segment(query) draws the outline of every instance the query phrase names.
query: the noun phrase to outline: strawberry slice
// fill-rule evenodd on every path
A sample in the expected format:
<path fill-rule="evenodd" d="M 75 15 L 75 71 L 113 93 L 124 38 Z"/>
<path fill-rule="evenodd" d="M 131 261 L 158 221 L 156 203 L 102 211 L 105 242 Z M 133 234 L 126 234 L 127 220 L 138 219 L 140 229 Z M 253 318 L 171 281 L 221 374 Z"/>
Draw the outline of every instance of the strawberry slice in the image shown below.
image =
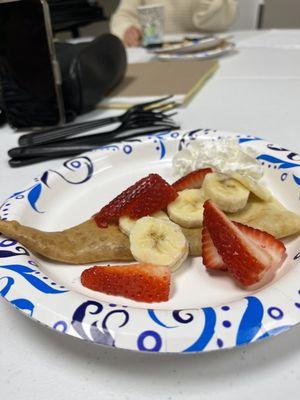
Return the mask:
<path fill-rule="evenodd" d="M 268 253 L 272 258 L 272 264 L 271 268 L 275 268 L 280 264 L 284 257 L 286 250 L 284 244 L 280 241 L 276 239 L 270 234 L 264 231 L 259 230 L 237 222 L 233 221 L 234 225 L 238 227 L 241 232 L 247 236 Z M 203 264 L 209 269 L 215 269 L 226 270 L 227 268 L 217 250 L 205 225 L 202 231 L 202 250 Z"/>
<path fill-rule="evenodd" d="M 201 188 L 204 179 L 206 174 L 209 173 L 213 172 L 211 168 L 203 168 L 205 169 L 200 169 L 192 172 L 181 178 L 173 183 L 172 186 L 177 192 L 180 191 L 187 189 L 194 189 Z"/>
<path fill-rule="evenodd" d="M 275 270 L 279 265 L 282 259 L 285 249 L 281 242 L 265 232 L 250 228 L 243 225 L 231 222 L 223 212 L 217 208 L 211 200 L 207 200 L 204 204 L 204 223 L 218 252 L 232 277 L 238 281 L 242 286 L 251 286 L 257 284 L 265 283 L 273 275 Z"/>
<path fill-rule="evenodd" d="M 203 263 L 208 269 L 227 270 L 227 267 L 223 261 L 222 257 L 219 254 L 214 244 L 207 228 L 204 226 L 202 230 L 202 251 Z"/>
<path fill-rule="evenodd" d="M 97 266 L 84 270 L 81 276 L 81 282 L 83 286 L 93 290 L 102 292 L 110 295 L 121 296 L 132 299 L 137 301 L 150 303 L 167 301 L 169 299 L 170 287 L 170 271 L 168 267 L 149 264 L 139 264 L 112 266 Z"/>
<path fill-rule="evenodd" d="M 137 219 L 154 213 L 163 209 L 178 196 L 175 190 L 158 174 L 151 174 L 140 180 L 128 188 L 105 206 L 96 214 L 93 217 L 98 226 L 104 228 L 108 226 L 108 224 L 117 224 L 120 217 L 124 215 L 131 217 L 129 218 Z"/>
<path fill-rule="evenodd" d="M 268 252 L 268 253 L 272 258 L 272 267 L 276 268 L 282 261 L 285 255 L 286 249 L 283 243 L 270 234 L 264 231 L 259 230 L 237 222 L 234 222 L 234 225 L 236 225 L 242 233 L 248 236 L 248 238 L 252 240 L 263 249 Z"/>

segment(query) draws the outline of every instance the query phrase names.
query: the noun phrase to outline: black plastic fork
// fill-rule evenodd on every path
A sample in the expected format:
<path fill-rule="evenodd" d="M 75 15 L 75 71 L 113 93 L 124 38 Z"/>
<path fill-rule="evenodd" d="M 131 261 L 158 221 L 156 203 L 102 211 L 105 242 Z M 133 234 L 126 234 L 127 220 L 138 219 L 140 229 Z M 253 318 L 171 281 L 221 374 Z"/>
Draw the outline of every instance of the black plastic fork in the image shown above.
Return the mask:
<path fill-rule="evenodd" d="M 59 141 L 60 139 L 75 135 L 104 126 L 119 122 L 122 124 L 118 128 L 128 129 L 132 128 L 127 124 L 131 124 L 132 119 L 131 118 L 135 116 L 143 116 L 148 118 L 153 117 L 156 121 L 160 120 L 160 121 L 168 119 L 172 115 L 164 113 L 178 105 L 173 101 L 167 101 L 173 96 L 167 96 L 162 98 L 132 106 L 124 113 L 118 116 L 99 119 L 75 124 L 71 124 L 59 127 L 34 132 L 20 136 L 19 141 L 19 146 L 29 146 Z"/>
<path fill-rule="evenodd" d="M 13 158 L 29 158 L 39 156 L 45 156 L 49 157 L 59 155 L 66 155 L 66 156 L 78 154 L 85 151 L 91 150 L 100 146 L 106 145 L 112 142 L 143 135 L 163 131 L 168 131 L 180 128 L 175 122 L 168 118 L 161 119 L 158 115 L 148 117 L 144 113 L 136 115 L 131 115 L 116 129 L 109 131 L 96 133 L 79 137 L 58 141 L 50 143 L 31 146 L 17 147 L 13 148 L 8 151 L 8 155 Z"/>
<path fill-rule="evenodd" d="M 9 165 L 12 167 L 20 167 L 58 158 L 76 156 L 81 153 L 92 150 L 94 150 L 104 145 L 111 144 L 111 140 L 102 136 L 102 140 L 97 143 L 72 143 L 72 140 L 66 140 L 62 143 L 59 142 L 42 145 L 13 148 L 7 153 L 12 157 L 9 161 Z M 162 128 L 161 126 L 150 129 L 137 129 L 129 133 L 125 133 L 114 138 L 113 143 L 116 143 L 125 140 L 129 142 L 135 139 L 137 136 L 150 135 L 157 133 L 166 132 L 173 130 L 173 128 Z"/>

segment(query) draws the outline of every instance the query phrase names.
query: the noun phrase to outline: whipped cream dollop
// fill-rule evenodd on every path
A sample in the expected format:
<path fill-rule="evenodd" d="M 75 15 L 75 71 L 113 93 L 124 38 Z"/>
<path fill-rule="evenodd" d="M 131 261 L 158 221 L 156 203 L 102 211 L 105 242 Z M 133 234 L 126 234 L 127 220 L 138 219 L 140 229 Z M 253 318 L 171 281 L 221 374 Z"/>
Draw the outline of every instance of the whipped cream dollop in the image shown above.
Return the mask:
<path fill-rule="evenodd" d="M 201 168 L 210 167 L 216 172 L 222 173 L 230 176 L 234 173 L 238 173 L 254 180 L 259 180 L 263 174 L 263 169 L 256 158 L 257 154 L 254 150 L 249 147 L 240 145 L 237 138 L 233 137 L 225 137 L 220 139 L 203 137 L 190 143 L 187 148 L 180 151 L 173 157 L 173 171 L 175 176 L 179 178 L 191 172 Z"/>

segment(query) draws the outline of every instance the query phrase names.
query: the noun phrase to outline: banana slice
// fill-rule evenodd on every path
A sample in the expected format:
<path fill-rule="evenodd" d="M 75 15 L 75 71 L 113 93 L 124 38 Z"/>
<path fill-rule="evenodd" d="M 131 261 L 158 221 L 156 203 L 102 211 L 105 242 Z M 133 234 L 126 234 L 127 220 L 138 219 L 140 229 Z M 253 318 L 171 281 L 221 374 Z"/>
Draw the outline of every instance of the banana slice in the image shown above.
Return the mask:
<path fill-rule="evenodd" d="M 249 190 L 239 182 L 237 180 L 230 178 L 225 175 L 217 173 L 206 174 L 203 184 L 203 188 L 205 195 L 205 197 L 210 199 L 222 210 L 226 212 L 236 212 L 243 209 L 246 206 L 249 195 Z"/>
<path fill-rule="evenodd" d="M 189 254 L 189 248 L 187 245 L 186 251 L 178 261 L 171 267 L 170 266 L 171 272 L 175 272 L 176 271 L 180 268 L 183 263 L 187 258 Z"/>
<path fill-rule="evenodd" d="M 204 193 L 202 189 L 191 189 L 178 192 L 178 197 L 172 202 L 168 205 L 167 210 L 170 219 L 181 226 L 188 228 L 202 227 L 203 217 L 203 205 L 205 200 Z"/>
<path fill-rule="evenodd" d="M 119 218 L 119 227 L 121 231 L 122 232 L 128 236 L 129 236 L 130 233 L 137 220 L 135 219 L 133 219 L 127 216 L 123 216 Z M 157 212 L 152 214 L 151 216 L 155 218 L 161 219 L 169 221 L 169 217 L 168 216 L 165 212 L 161 211 L 159 211 Z"/>
<path fill-rule="evenodd" d="M 272 195 L 266 187 L 264 187 L 256 181 L 246 176 L 244 176 L 238 173 L 234 173 L 233 172 L 232 177 L 241 183 L 251 192 L 259 198 L 265 201 L 267 201 L 271 199 Z"/>
<path fill-rule="evenodd" d="M 130 233 L 129 239 L 130 241 L 130 249 L 135 259 L 140 262 L 150 262 L 153 264 L 167 266 L 173 271 L 179 268 L 187 257 L 188 255 L 188 243 L 179 226 L 169 221 L 159 219 L 151 217 L 144 217 L 137 220 Z"/>
<path fill-rule="evenodd" d="M 150 215 L 151 217 L 156 218 L 163 220 L 170 221 L 169 217 L 168 217 L 167 213 L 166 213 L 163 211 L 160 211 L 156 212 Z"/>

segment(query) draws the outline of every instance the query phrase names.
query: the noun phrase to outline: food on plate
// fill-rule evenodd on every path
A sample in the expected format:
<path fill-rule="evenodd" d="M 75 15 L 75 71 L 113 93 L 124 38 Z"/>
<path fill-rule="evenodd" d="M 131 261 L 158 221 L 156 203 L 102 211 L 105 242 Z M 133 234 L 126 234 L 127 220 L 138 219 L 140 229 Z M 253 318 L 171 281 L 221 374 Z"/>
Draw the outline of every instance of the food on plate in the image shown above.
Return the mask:
<path fill-rule="evenodd" d="M 201 242 L 202 232 L 202 227 L 200 228 L 187 228 L 181 227 L 181 229 L 188 242 L 189 246 L 189 255 L 193 257 L 201 256 L 202 252 L 202 246 Z"/>
<path fill-rule="evenodd" d="M 59 261 L 71 264 L 80 264 L 101 261 L 109 261 L 113 260 L 126 261 L 134 261 L 133 257 L 130 251 L 129 241 L 128 237 L 121 232 L 116 225 L 111 225 L 106 228 L 99 228 L 92 218 L 78 225 L 62 231 L 54 232 L 47 232 L 25 226 L 15 221 L 8 221 L 0 220 L 0 231 L 8 237 L 17 240 L 29 249 L 52 260 Z"/>
<path fill-rule="evenodd" d="M 204 205 L 204 229 L 208 231 L 211 241 L 210 246 L 214 245 L 216 250 L 210 250 L 211 253 L 219 254 L 225 266 L 221 266 L 221 261 L 217 256 L 209 258 L 206 250 L 203 261 L 207 268 L 211 268 L 210 263 L 212 263 L 214 269 L 218 263 L 222 270 L 226 266 L 229 273 L 240 285 L 247 287 L 256 285 L 256 288 L 270 281 L 277 269 L 281 264 L 286 250 L 283 243 L 268 233 L 237 223 L 230 221 L 227 217 L 211 200 L 207 200 Z M 207 240 L 206 235 L 203 235 L 203 245 L 207 247 Z"/>
<path fill-rule="evenodd" d="M 111 295 L 121 296 L 138 301 L 151 303 L 152 302 L 163 302 L 169 299 L 171 276 L 169 268 L 164 266 L 159 266 L 146 263 L 141 264 L 136 264 L 117 266 L 96 266 L 85 270 L 81 275 L 81 281 L 82 285 L 90 289 L 102 292 Z"/>
<path fill-rule="evenodd" d="M 266 201 L 271 200 L 272 196 L 269 190 L 265 187 L 260 184 L 254 179 L 250 176 L 244 175 L 242 175 L 236 172 L 233 172 L 231 176 L 237 181 L 239 182 L 251 192 L 260 199 Z"/>
<path fill-rule="evenodd" d="M 300 232 L 300 216 L 288 210 L 278 201 L 273 196 L 269 201 L 264 201 L 251 194 L 247 203 L 244 209 L 235 213 L 229 213 L 227 214 L 230 219 L 247 225 L 251 227 L 265 231 L 280 239 Z"/>
<path fill-rule="evenodd" d="M 207 174 L 212 172 L 212 168 L 203 168 L 190 172 L 189 174 L 185 175 L 172 184 L 172 187 L 178 192 L 187 189 L 194 189 L 201 188 L 203 183 L 203 181 L 206 175 Z"/>
<path fill-rule="evenodd" d="M 222 197 L 221 187 L 209 185 L 210 181 L 214 181 L 216 174 L 227 177 L 229 181 L 237 185 L 238 182 L 250 192 L 246 203 L 243 208 L 230 211 L 224 210 L 230 219 L 267 232 L 278 238 L 283 238 L 300 232 L 300 216 L 286 209 L 260 181 L 263 175 L 263 167 L 256 158 L 257 154 L 252 148 L 239 144 L 238 138 L 234 137 L 213 138 L 209 137 L 203 137 L 202 140 L 196 140 L 191 142 L 188 147 L 176 153 L 173 159 L 173 171 L 175 176 L 180 177 L 179 181 L 184 180 L 189 181 L 189 175 L 195 174 L 199 169 L 211 169 L 203 175 L 202 188 L 204 191 L 205 199 L 212 199 L 221 208 L 226 208 L 226 205 L 231 205 L 235 202 L 240 202 L 234 196 Z M 168 207 L 173 207 L 171 202 Z M 238 191 L 236 195 L 238 199 Z"/>
<path fill-rule="evenodd" d="M 137 219 L 154 213 L 163 209 L 178 196 L 176 192 L 159 174 L 150 174 L 125 190 L 108 204 L 101 209 L 98 213 L 93 216 L 98 226 L 104 228 L 111 224 L 118 224 L 119 218 L 125 215 L 131 218 Z"/>
<path fill-rule="evenodd" d="M 236 180 L 223 174 L 215 173 L 211 173 L 205 176 L 203 183 L 203 188 L 204 194 L 207 199 L 211 199 L 220 209 L 224 211 L 233 213 L 242 210 L 246 206 L 250 192 L 247 188 Z"/>
<path fill-rule="evenodd" d="M 214 172 L 218 172 L 230 176 L 234 173 L 249 177 L 258 182 L 263 175 L 263 169 L 256 157 L 256 152 L 251 148 L 239 144 L 238 138 L 234 137 L 213 138 L 204 136 L 201 140 L 197 140 L 190 142 L 188 147 L 176 153 L 173 159 L 173 167 L 174 175 L 178 177 L 182 177 L 193 171 L 205 168 L 211 168 Z"/>
<path fill-rule="evenodd" d="M 0 231 L 8 237 L 17 240 L 29 249 L 42 255 L 52 260 L 75 264 L 118 260 L 129 261 L 134 260 L 130 250 L 130 244 L 127 235 L 122 233 L 117 225 L 110 225 L 106 228 L 99 228 L 92 218 L 80 224 L 60 232 L 46 232 L 22 225 L 16 221 L 8 221 L 0 220 Z M 268 232 L 277 238 L 281 238 L 298 233 L 300 229 L 300 216 L 288 210 L 273 197 L 268 201 L 261 200 L 250 194 L 247 204 L 243 210 L 235 213 L 227 214 L 230 219 Z M 180 227 L 189 244 L 189 253 L 192 257 L 201 255 L 201 228 L 188 228 Z"/>
<path fill-rule="evenodd" d="M 148 302 L 165 301 L 169 298 L 170 274 L 180 268 L 188 256 L 202 256 L 204 264 L 208 270 L 224 270 L 242 286 L 248 289 L 256 288 L 270 281 L 280 266 L 285 254 L 284 244 L 279 239 L 300 232 L 300 216 L 286 209 L 260 181 L 263 171 L 252 150 L 240 146 L 235 138 L 193 141 L 189 147 L 177 153 L 173 159 L 174 174 L 179 178 L 172 185 L 157 174 L 150 174 L 124 190 L 87 221 L 68 229 L 57 232 L 45 232 L 24 226 L 17 222 L 0 220 L 0 231 L 11 238 L 17 240 L 28 248 L 50 259 L 67 263 L 78 264 L 106 261 L 137 261 L 138 264 L 124 266 L 94 267 L 83 272 L 81 279 L 83 285 L 91 289 Z M 158 287 L 163 291 L 159 295 Z"/>
<path fill-rule="evenodd" d="M 189 250 L 187 241 L 179 226 L 171 222 L 151 217 L 143 217 L 136 222 L 130 233 L 129 239 L 130 241 L 130 249 L 135 259 L 140 262 L 147 263 L 152 263 L 158 265 L 168 266 L 173 272 L 179 268 L 188 256 Z"/>
<path fill-rule="evenodd" d="M 203 263 L 206 268 L 210 270 L 227 270 L 227 267 L 222 258 L 218 252 L 213 242 L 208 230 L 206 226 L 204 224 L 202 231 L 202 253 Z"/>
<path fill-rule="evenodd" d="M 168 205 L 167 210 L 169 216 L 172 221 L 183 227 L 190 228 L 202 227 L 203 215 L 203 204 L 205 200 L 203 189 L 189 189 L 178 192 L 178 197 L 172 202 Z"/>
<path fill-rule="evenodd" d="M 129 236 L 130 233 L 137 220 L 125 215 L 119 218 L 119 227 L 122 232 L 128 236 Z M 169 218 L 167 214 L 163 211 L 157 211 L 157 212 L 150 215 L 152 217 L 169 221 Z"/>
<path fill-rule="evenodd" d="M 43 231 L 23 225 L 15 221 L 10 221 L 0 220 L 0 232 L 10 238 L 18 241 L 30 250 L 39 254 L 51 260 L 58 261 L 70 264 L 80 264 L 104 261 L 133 261 L 134 259 L 131 253 L 129 240 L 128 236 L 122 233 L 119 229 L 117 225 L 110 225 L 106 228 L 99 228 L 92 218 L 82 223 L 63 231 L 49 232 Z M 189 246 L 191 256 L 197 256 L 201 255 L 201 242 L 199 242 L 199 236 L 201 239 L 201 229 L 182 229 L 183 234 L 186 236 Z"/>

